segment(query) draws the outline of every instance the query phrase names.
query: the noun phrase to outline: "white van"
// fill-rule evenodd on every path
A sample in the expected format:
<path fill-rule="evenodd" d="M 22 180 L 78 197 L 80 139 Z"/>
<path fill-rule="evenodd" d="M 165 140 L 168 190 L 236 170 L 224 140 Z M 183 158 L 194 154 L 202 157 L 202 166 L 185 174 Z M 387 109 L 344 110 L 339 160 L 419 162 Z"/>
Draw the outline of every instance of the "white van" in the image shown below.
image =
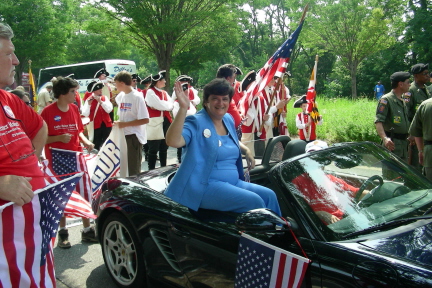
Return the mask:
<path fill-rule="evenodd" d="M 80 84 L 79 93 L 85 93 L 87 86 L 91 81 L 96 80 L 94 76 L 97 71 L 104 68 L 110 73 L 109 77 L 113 78 L 119 71 L 127 71 L 132 74 L 136 73 L 136 65 L 134 61 L 117 59 L 112 59 L 108 60 L 105 60 L 81 63 L 61 66 L 49 67 L 40 69 L 39 73 L 37 90 L 39 91 L 51 82 L 49 81 L 54 77 L 62 76 L 64 77 L 74 73 L 73 77 Z"/>

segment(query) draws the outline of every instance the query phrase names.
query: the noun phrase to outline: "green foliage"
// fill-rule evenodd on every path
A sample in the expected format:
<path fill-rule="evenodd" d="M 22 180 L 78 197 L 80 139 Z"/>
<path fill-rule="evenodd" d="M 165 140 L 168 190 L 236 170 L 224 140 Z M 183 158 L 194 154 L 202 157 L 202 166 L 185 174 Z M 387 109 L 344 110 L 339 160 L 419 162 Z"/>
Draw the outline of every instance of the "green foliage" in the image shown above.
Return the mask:
<path fill-rule="evenodd" d="M 329 0 L 324 1 L 319 1 L 319 4 L 313 6 L 310 18 L 308 33 L 310 37 L 308 42 L 310 46 L 324 47 L 336 55 L 350 75 L 351 79 L 352 97 L 357 98 L 357 70 L 361 62 L 368 56 L 376 52 L 388 47 L 394 42 L 394 38 L 387 36 L 390 31 L 390 18 L 394 15 L 389 15 L 385 14 L 381 4 L 374 0 L 366 0 L 362 1 L 352 0 L 339 1 Z"/>
<path fill-rule="evenodd" d="M 62 23 L 56 16 L 60 5 L 53 5 L 49 0 L 2 0 L 0 3 L 0 21 L 4 22 L 11 26 L 15 35 L 13 41 L 20 64 L 17 68 L 17 75 L 19 78 L 22 72 L 28 72 L 28 60 L 32 60 L 32 67 L 39 67 L 43 65 L 55 63 L 64 54 L 65 48 L 63 44 L 65 42 L 68 32 L 67 25 Z M 17 79 L 19 84 L 21 79 Z"/>
<path fill-rule="evenodd" d="M 322 96 L 317 98 L 319 112 L 323 117 L 323 124 L 316 128 L 317 138 L 331 143 L 359 141 L 371 141 L 379 143 L 380 139 L 377 134 L 374 123 L 377 103 L 376 101 L 365 99 L 351 100 L 344 98 L 330 98 Z M 298 130 L 295 123 L 296 115 L 301 112 L 301 109 L 293 109 L 288 109 L 287 119 L 288 128 L 291 135 L 298 135 Z"/>

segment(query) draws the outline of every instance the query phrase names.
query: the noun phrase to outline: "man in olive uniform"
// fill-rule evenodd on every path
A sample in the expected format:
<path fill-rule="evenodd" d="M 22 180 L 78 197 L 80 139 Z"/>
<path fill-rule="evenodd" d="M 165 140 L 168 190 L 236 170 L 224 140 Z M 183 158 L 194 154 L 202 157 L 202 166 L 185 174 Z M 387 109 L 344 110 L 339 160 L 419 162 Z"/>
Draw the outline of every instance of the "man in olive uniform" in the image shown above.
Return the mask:
<path fill-rule="evenodd" d="M 424 166 L 424 171 L 427 178 L 432 181 L 432 99 L 428 99 L 421 103 L 416 112 L 413 120 L 410 127 L 409 132 L 411 136 L 415 137 L 415 141 L 419 152 L 418 153 L 419 163 Z"/>
<path fill-rule="evenodd" d="M 384 95 L 380 100 L 377 107 L 375 124 L 378 135 L 382 139 L 382 143 L 385 147 L 404 160 L 407 161 L 408 147 L 408 131 L 410 123 L 408 119 L 408 113 L 407 108 L 402 96 L 410 88 L 410 73 L 406 72 L 396 72 L 390 76 L 392 89 L 389 93 Z"/>
<path fill-rule="evenodd" d="M 429 79 L 430 84 L 431 85 L 427 86 L 427 90 L 428 90 L 430 95 L 432 96 L 432 71 L 430 74 L 430 81 Z"/>
<path fill-rule="evenodd" d="M 419 63 L 412 66 L 411 72 L 414 76 L 414 80 L 411 84 L 408 93 L 406 93 L 404 98 L 407 106 L 408 112 L 408 117 L 410 124 L 413 119 L 416 111 L 420 104 L 424 101 L 430 98 L 431 96 L 425 85 L 429 81 L 429 77 L 428 64 Z M 423 169 L 420 163 L 419 163 L 417 147 L 414 145 L 410 147 L 412 151 L 408 154 L 412 157 L 407 162 L 416 168 L 420 171 Z M 414 138 L 410 136 L 410 141 L 414 143 Z"/>

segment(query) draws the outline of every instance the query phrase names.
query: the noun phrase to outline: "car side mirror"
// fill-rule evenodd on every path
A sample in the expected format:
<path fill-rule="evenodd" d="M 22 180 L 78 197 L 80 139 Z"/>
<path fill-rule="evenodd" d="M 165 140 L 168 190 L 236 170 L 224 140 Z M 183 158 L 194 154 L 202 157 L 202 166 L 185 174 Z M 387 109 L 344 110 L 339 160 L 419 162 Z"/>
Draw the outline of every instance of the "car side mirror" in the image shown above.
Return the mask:
<path fill-rule="evenodd" d="M 238 229 L 245 232 L 250 231 L 258 232 L 279 231 L 275 228 L 277 224 L 278 225 L 286 226 L 287 223 L 278 215 L 270 209 L 260 208 L 261 209 L 256 209 L 243 213 L 237 217 L 235 224 Z M 288 223 L 292 229 L 297 230 L 298 226 L 293 219 L 287 219 Z"/>

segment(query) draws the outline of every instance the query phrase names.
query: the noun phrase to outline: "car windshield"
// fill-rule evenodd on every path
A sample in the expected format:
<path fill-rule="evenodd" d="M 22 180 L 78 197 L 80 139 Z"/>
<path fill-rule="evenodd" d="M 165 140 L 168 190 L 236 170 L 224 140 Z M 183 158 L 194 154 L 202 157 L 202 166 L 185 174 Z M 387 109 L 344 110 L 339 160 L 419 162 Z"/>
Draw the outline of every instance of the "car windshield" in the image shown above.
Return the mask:
<path fill-rule="evenodd" d="M 334 239 L 343 239 L 344 236 L 376 226 L 380 226 L 391 221 L 424 215 L 432 206 L 432 183 L 380 146 L 367 142 L 338 145 L 323 150 L 301 156 L 283 163 L 275 171 L 286 189 L 286 193 L 291 193 L 295 199 L 314 223 L 323 227 L 326 232 L 332 234 Z"/>

